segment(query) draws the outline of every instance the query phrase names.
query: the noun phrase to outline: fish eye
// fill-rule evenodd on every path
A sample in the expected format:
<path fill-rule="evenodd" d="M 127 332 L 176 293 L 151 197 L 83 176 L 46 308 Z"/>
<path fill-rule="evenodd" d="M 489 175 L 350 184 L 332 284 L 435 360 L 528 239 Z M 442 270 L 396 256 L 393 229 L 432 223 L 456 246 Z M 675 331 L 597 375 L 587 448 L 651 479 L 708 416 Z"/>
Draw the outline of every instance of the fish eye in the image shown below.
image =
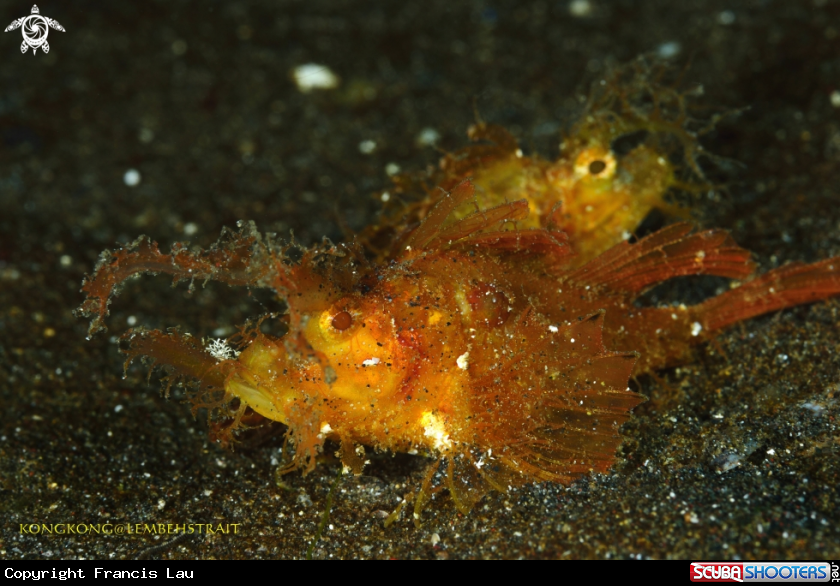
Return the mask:
<path fill-rule="evenodd" d="M 320 333 L 329 341 L 341 341 L 353 336 L 359 327 L 365 327 L 364 315 L 356 307 L 356 301 L 348 297 L 337 301 L 329 307 L 323 309 L 318 317 L 318 325 Z"/>
<path fill-rule="evenodd" d="M 576 158 L 574 168 L 575 175 L 580 179 L 589 178 L 601 180 L 613 177 L 616 171 L 617 161 L 613 153 L 604 147 L 600 146 L 593 146 L 587 148 L 580 152 Z"/>
<path fill-rule="evenodd" d="M 594 160 L 589 165 L 589 170 L 590 174 L 594 175 L 598 175 L 606 169 L 607 165 L 603 160 Z"/>
<path fill-rule="evenodd" d="M 332 318 L 331 323 L 333 328 L 339 331 L 343 331 L 349 329 L 353 324 L 353 317 L 349 312 L 345 310 L 338 313 Z"/>

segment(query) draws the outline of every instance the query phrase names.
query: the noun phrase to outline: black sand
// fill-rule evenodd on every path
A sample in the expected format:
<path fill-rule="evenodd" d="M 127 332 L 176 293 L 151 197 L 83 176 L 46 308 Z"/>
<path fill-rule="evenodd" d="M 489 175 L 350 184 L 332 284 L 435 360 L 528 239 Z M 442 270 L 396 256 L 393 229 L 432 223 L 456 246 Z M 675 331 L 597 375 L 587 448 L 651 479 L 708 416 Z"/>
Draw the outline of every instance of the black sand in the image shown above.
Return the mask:
<path fill-rule="evenodd" d="M 754 251 L 763 271 L 792 260 L 813 261 L 840 253 L 840 92 L 840 9 L 837 0 L 763 1 L 592 1 L 589 15 L 572 16 L 569 2 L 377 2 L 312 0 L 305 2 L 85 2 L 40 4 L 42 14 L 58 20 L 67 32 L 49 32 L 50 53 L 19 54 L 20 30 L 0 35 L 0 515 L 0 556 L 9 559 L 129 558 L 174 535 L 26 535 L 21 523 L 238 523 L 237 532 L 201 534 L 145 554 L 155 558 L 300 558 L 313 539 L 338 463 L 325 460 L 311 476 L 275 476 L 281 440 L 229 453 L 208 442 L 205 421 L 193 419 L 186 404 L 163 398 L 138 364 L 123 378 L 122 359 L 112 338 L 133 324 L 159 328 L 178 325 L 198 336 L 219 334 L 278 305 L 266 294 L 211 284 L 190 296 L 160 276 L 130 282 L 112 306 L 108 333 L 86 342 L 87 322 L 71 315 L 83 299 L 78 288 L 102 251 L 146 233 L 166 247 L 179 240 L 207 246 L 239 219 L 255 219 L 262 230 L 293 231 L 302 242 L 341 237 L 338 218 L 355 230 L 374 220 L 378 204 L 370 194 L 387 186 L 386 164 L 419 170 L 439 156 L 415 141 L 422 128 L 435 128 L 445 149 L 461 147 L 475 112 L 514 131 L 526 151 L 556 155 L 559 134 L 580 107 L 576 98 L 609 67 L 647 53 L 671 54 L 677 72 L 689 62 L 685 85 L 702 84 L 706 93 L 695 102 L 700 116 L 746 107 L 702 140 L 708 150 L 732 161 L 706 167 L 714 179 L 729 184 L 728 195 L 699 202 L 701 224 L 730 229 L 738 242 Z M 386 531 L 381 517 L 417 486 L 425 461 L 405 455 L 377 455 L 363 477 L 346 480 L 338 487 L 328 527 L 312 551 L 315 558 L 577 558 L 802 559 L 840 557 L 838 470 L 840 395 L 840 302 L 799 308 L 737 326 L 712 346 L 698 349 L 696 363 L 640 382 L 652 401 L 638 408 L 613 472 L 565 487 L 545 485 L 489 496 L 466 518 L 443 495 L 432 502 L 418 531 L 408 516 Z M 328 65 L 343 81 L 337 90 L 301 94 L 288 75 L 291 67 L 310 62 Z M 28 15 L 28 3 L 0 1 L 0 22 Z M 676 284 L 658 293 L 672 300 L 696 292 Z M 141 172 L 140 185 L 127 187 L 123 175 L 131 168 Z M 377 144 L 369 155 L 358 148 L 367 139 Z"/>

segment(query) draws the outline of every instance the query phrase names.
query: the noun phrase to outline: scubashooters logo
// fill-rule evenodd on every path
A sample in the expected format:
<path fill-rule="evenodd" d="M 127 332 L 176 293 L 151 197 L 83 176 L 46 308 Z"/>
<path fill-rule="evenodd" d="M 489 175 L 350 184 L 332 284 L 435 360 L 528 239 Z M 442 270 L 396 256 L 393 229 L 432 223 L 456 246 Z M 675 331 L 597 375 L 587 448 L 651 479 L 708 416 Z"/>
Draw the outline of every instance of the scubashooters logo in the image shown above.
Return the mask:
<path fill-rule="evenodd" d="M 40 47 L 46 55 L 50 49 L 47 39 L 49 27 L 62 32 L 66 30 L 55 20 L 40 15 L 37 5 L 33 5 L 30 16 L 19 18 L 14 21 L 6 28 L 4 32 L 8 32 L 22 27 L 23 41 L 20 48 L 22 53 L 26 53 L 29 47 L 33 49 L 33 56 Z"/>
<path fill-rule="evenodd" d="M 771 563 L 749 562 L 692 562 L 690 572 L 690 581 L 695 582 L 820 582 L 838 581 L 832 579 L 832 566 L 836 569 L 837 565 L 826 562 L 775 562 Z"/>

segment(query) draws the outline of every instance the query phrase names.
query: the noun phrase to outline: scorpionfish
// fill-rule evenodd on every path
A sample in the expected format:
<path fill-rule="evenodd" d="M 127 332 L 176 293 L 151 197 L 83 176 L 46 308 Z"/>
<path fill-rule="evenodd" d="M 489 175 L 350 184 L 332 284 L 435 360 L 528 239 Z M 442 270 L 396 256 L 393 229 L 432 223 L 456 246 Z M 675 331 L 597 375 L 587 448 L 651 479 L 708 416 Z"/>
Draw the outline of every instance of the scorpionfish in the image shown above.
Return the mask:
<path fill-rule="evenodd" d="M 758 315 L 840 294 L 840 257 L 809 264 L 789 264 L 750 280 L 754 267 L 749 254 L 720 229 L 694 232 L 688 223 L 678 222 L 631 243 L 628 238 L 653 208 L 683 214 L 664 198 L 670 189 L 696 191 L 707 188 L 698 165 L 697 130 L 690 130 L 684 94 L 655 83 L 641 60 L 595 85 L 586 113 L 564 141 L 557 161 L 523 156 L 512 136 L 499 127 L 478 123 L 471 131 L 471 146 L 442 158 L 439 168 L 420 179 L 410 175 L 397 176 L 390 205 L 379 222 L 348 242 L 303 247 L 275 242 L 244 222 L 208 250 L 192 252 L 178 244 L 167 255 L 145 236 L 119 251 L 106 252 L 82 288 L 87 297 L 79 313 L 92 318 L 90 333 L 101 331 L 116 287 L 137 273 L 165 273 L 179 280 L 218 280 L 232 285 L 272 289 L 286 305 L 284 335 L 277 337 L 246 326 L 231 340 L 204 343 L 185 333 L 134 328 L 123 335 L 129 360 L 145 356 L 178 375 L 196 380 L 190 395 L 194 411 L 209 409 L 212 436 L 227 445 L 243 430 L 270 421 L 284 424 L 293 455 L 285 470 L 311 471 L 327 440 L 337 443 L 341 463 L 357 475 L 366 467 L 365 448 L 428 455 L 433 459 L 414 499 L 415 522 L 433 494 L 445 486 L 458 509 L 466 514 L 487 492 L 542 481 L 568 484 L 585 474 L 608 471 L 616 459 L 621 427 L 644 397 L 628 388 L 629 378 L 690 361 L 693 345 L 709 340 L 724 327 Z M 714 275 L 746 282 L 694 306 L 637 307 L 636 298 L 658 283 L 684 275 Z M 631 149 L 619 149 L 617 143 L 628 134 L 636 137 Z"/>
<path fill-rule="evenodd" d="M 286 302 L 287 333 L 280 338 L 244 328 L 236 347 L 208 348 L 188 334 L 134 329 L 125 334 L 129 359 L 145 356 L 199 382 L 192 398 L 194 409 L 207 408 L 215 414 L 214 435 L 226 444 L 237 431 L 265 419 L 285 424 L 294 455 L 286 470 L 312 470 L 326 440 L 337 442 L 341 463 L 358 475 L 366 465 L 365 448 L 424 454 L 435 458 L 414 500 L 415 521 L 434 492 L 445 485 L 458 509 L 466 514 L 487 492 L 539 481 L 569 483 L 585 474 L 609 470 L 621 439 L 619 429 L 644 397 L 628 389 L 628 378 L 689 360 L 692 344 L 707 340 L 722 328 L 753 316 L 840 293 L 840 257 L 807 265 L 790 263 L 692 307 L 635 307 L 634 300 L 648 288 L 674 276 L 704 274 L 745 280 L 754 269 L 748 254 L 722 230 L 693 231 L 687 223 L 674 224 L 633 243 L 623 242 L 580 265 L 565 233 L 551 228 L 518 228 L 529 215 L 529 202 L 524 199 L 479 210 L 453 221 L 454 212 L 475 198 L 473 182 L 465 180 L 443 195 L 418 225 L 406 228 L 397 238 L 388 261 L 371 260 L 360 243 L 325 243 L 290 254 L 290 245 L 281 246 L 261 236 L 251 224 L 244 224 L 207 251 L 191 252 L 180 246 L 165 254 L 146 238 L 104 257 L 84 288 L 88 298 L 81 311 L 92 318 L 91 332 L 100 330 L 114 287 L 138 272 L 168 273 L 179 279 L 212 279 L 235 285 L 271 288 Z M 444 482 L 434 485 L 441 463 L 445 463 Z"/>
<path fill-rule="evenodd" d="M 450 221 L 454 222 L 475 211 L 475 205 L 484 208 L 524 199 L 528 202 L 529 215 L 518 224 L 523 228 L 551 228 L 565 232 L 574 244 L 576 255 L 570 262 L 582 264 L 630 237 L 652 210 L 660 210 L 668 216 L 686 218 L 688 210 L 665 198 L 678 193 L 693 194 L 714 189 L 706 180 L 698 160 L 703 157 L 712 158 L 698 143 L 698 137 L 713 128 L 721 115 L 701 123 L 688 113 L 688 100 L 699 90 L 681 91 L 660 81 L 667 71 L 663 64 L 650 64 L 643 57 L 612 71 L 591 88 L 582 117 L 564 134 L 557 159 L 550 161 L 537 155 L 525 156 L 514 137 L 504 128 L 479 121 L 468 129 L 469 146 L 442 157 L 438 167 L 425 173 L 411 172 L 394 176 L 392 188 L 379 196 L 386 204 L 381 220 L 361 233 L 360 239 L 383 259 L 394 253 L 395 236 L 408 222 L 421 220 L 439 199 L 440 189 L 448 191 L 468 177 L 474 183 L 476 198 L 453 211 Z"/>

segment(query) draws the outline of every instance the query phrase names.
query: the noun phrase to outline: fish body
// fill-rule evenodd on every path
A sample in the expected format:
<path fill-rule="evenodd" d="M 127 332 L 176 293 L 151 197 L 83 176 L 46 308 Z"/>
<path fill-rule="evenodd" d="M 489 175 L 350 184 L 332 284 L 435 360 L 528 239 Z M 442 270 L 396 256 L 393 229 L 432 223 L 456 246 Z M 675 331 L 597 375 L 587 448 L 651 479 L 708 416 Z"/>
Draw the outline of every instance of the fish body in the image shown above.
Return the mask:
<path fill-rule="evenodd" d="M 190 253 L 179 247 L 167 256 L 146 239 L 105 258 L 84 288 L 89 297 L 81 311 L 93 317 L 92 332 L 100 327 L 115 285 L 137 272 L 165 272 L 180 278 L 204 278 L 273 289 L 287 304 L 288 333 L 279 338 L 243 329 L 236 352 L 211 352 L 187 335 L 135 329 L 126 334 L 129 359 L 145 356 L 199 382 L 192 404 L 215 412 L 214 436 L 229 444 L 240 430 L 265 419 L 285 424 L 294 455 L 286 470 L 312 471 L 327 439 L 337 442 L 342 463 L 356 474 L 366 465 L 365 448 L 423 454 L 435 459 L 415 499 L 417 519 L 434 491 L 432 480 L 441 463 L 446 465 L 445 482 L 458 509 L 466 513 L 486 492 L 538 481 L 568 483 L 582 475 L 609 470 L 621 439 L 620 428 L 644 397 L 630 390 L 629 377 L 689 361 L 692 347 L 728 325 L 770 311 L 840 293 L 840 259 L 782 267 L 695 306 L 637 308 L 636 299 L 649 288 L 672 277 L 705 274 L 745 280 L 754 270 L 747 251 L 737 246 L 723 230 L 693 232 L 688 224 L 675 224 L 634 243 L 624 242 L 581 265 L 563 232 L 542 228 L 520 229 L 518 223 L 530 213 L 527 199 L 453 218 L 455 211 L 476 198 L 473 183 L 464 181 L 442 197 L 417 226 L 404 232 L 387 263 L 368 259 L 358 244 L 326 244 L 304 250 L 300 259 L 292 262 L 286 250 L 263 240 L 252 228 L 233 233 L 208 252 Z"/>

